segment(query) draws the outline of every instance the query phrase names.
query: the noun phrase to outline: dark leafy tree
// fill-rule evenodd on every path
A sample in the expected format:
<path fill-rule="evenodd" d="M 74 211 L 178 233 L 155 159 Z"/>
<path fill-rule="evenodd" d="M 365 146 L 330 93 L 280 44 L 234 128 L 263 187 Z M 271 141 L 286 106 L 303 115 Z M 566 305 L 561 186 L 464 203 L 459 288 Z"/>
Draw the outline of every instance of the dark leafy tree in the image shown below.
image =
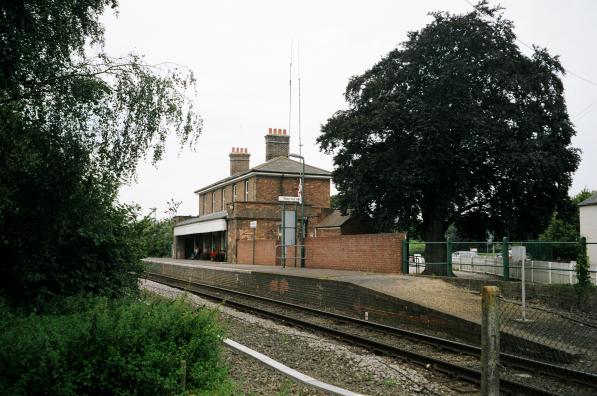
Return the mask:
<path fill-rule="evenodd" d="M 0 292 L 13 301 L 27 304 L 53 297 L 84 292 L 117 295 L 135 289 L 143 250 L 135 225 L 134 209 L 116 204 L 118 187 L 134 178 L 137 162 L 149 155 L 155 162 L 161 158 L 167 134 L 174 131 L 182 144 L 195 142 L 201 130 L 201 121 L 187 96 L 194 93 L 194 78 L 191 72 L 167 64 L 147 65 L 141 56 L 133 54 L 117 58 L 110 57 L 103 52 L 103 28 L 98 19 L 106 8 L 116 8 L 116 0 L 25 0 L 0 2 L 0 258 Z"/>
<path fill-rule="evenodd" d="M 524 55 L 516 45 L 512 22 L 502 17 L 500 10 L 481 1 L 473 12 L 460 15 L 436 12 L 431 23 L 419 31 L 408 33 L 408 40 L 363 74 L 351 78 L 345 93 L 349 108 L 337 112 L 324 124 L 318 142 L 323 150 L 334 155 L 335 169 L 333 177 L 345 205 L 373 218 L 380 230 L 408 229 L 417 228 L 426 241 L 442 241 L 449 224 L 465 224 L 473 218 L 484 237 L 488 231 L 497 237 L 525 238 L 536 237 L 545 227 L 557 203 L 565 199 L 579 160 L 578 151 L 569 145 L 575 132 L 568 116 L 560 76 L 565 72 L 557 57 L 551 56 L 546 49 L 536 48 L 531 56 Z M 437 244 L 426 244 L 426 261 L 436 263 L 445 262 L 445 249 Z M 446 274 L 446 266 L 427 265 L 426 273 Z"/>

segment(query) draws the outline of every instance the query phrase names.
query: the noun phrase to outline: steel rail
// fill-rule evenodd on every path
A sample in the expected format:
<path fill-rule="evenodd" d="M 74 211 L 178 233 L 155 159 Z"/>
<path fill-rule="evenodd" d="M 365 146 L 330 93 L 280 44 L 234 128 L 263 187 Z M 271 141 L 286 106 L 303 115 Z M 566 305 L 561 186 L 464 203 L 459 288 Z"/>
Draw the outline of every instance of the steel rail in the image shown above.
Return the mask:
<path fill-rule="evenodd" d="M 237 294 L 248 297 L 262 299 L 261 297 L 203 284 L 157 274 L 149 273 L 147 278 L 164 284 L 188 291 L 193 293 L 216 301 L 223 302 L 227 305 L 245 312 L 250 312 L 302 328 L 313 330 L 326 334 L 332 337 L 375 352 L 379 354 L 400 358 L 427 368 L 432 367 L 437 371 L 458 379 L 480 385 L 481 375 L 479 371 L 457 365 L 438 359 L 403 349 L 377 341 L 289 316 L 227 299 L 223 297 L 207 293 L 197 288 L 208 288 L 227 293 Z M 508 394 L 525 395 L 555 395 L 550 392 L 536 387 L 504 379 L 500 379 L 500 389 Z M 281 302 L 285 305 L 300 309 L 306 308 L 299 305 Z M 328 313 L 307 307 L 309 311 L 324 314 Z M 432 337 L 433 339 L 447 341 L 440 338 Z M 339 315 L 343 318 L 352 318 Z M 271 299 L 262 298 L 266 301 Z M 277 300 L 270 300 L 277 303 Z"/>
<path fill-rule="evenodd" d="M 289 307 L 340 320 L 346 321 L 401 337 L 412 341 L 421 342 L 452 352 L 469 354 L 477 357 L 481 356 L 481 347 L 456 341 L 441 338 L 421 333 L 406 330 L 386 325 L 344 315 L 321 310 L 310 307 L 268 298 L 251 294 L 196 282 L 192 282 L 197 285 L 208 289 L 263 301 L 270 303 Z M 560 366 L 508 353 L 500 352 L 500 363 L 510 367 L 563 380 L 593 387 L 597 384 L 597 375 Z M 170 279 L 181 280 L 158 274 L 151 274 Z"/>

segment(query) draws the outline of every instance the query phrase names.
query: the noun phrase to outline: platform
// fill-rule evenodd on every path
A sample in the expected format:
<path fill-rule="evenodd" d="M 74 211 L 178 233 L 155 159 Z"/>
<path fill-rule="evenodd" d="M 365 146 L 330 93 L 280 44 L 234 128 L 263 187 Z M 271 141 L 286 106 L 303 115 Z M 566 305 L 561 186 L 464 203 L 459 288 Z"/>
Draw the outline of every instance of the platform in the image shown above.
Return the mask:
<path fill-rule="evenodd" d="M 480 324 L 481 316 L 481 302 L 480 295 L 472 292 L 439 279 L 428 277 L 394 274 L 384 274 L 367 272 L 327 269 L 304 268 L 256 265 L 218 263 L 209 261 L 195 260 L 186 260 L 163 258 L 152 258 L 147 261 L 159 262 L 220 271 L 229 271 L 241 273 L 263 273 L 346 282 L 373 290 L 403 300 Z"/>
<path fill-rule="evenodd" d="M 206 284 L 347 315 L 418 331 L 424 330 L 433 335 L 479 345 L 481 330 L 481 299 L 479 293 L 437 277 L 338 270 L 220 263 L 208 261 L 161 258 L 149 258 L 144 260 L 149 274 L 163 275 L 186 281 Z M 555 360 L 565 361 L 586 353 L 584 344 L 592 344 L 593 338 L 574 343 L 560 336 L 568 331 L 582 332 L 582 328 L 561 327 L 563 319 L 558 316 L 543 312 L 536 318 L 551 331 L 538 337 L 533 329 L 517 322 L 512 315 L 503 318 L 501 338 L 503 350 L 508 351 L 511 347 L 519 350 L 523 345 L 526 354 L 538 356 L 550 355 Z M 502 312 L 518 312 L 518 305 L 502 301 Z"/>

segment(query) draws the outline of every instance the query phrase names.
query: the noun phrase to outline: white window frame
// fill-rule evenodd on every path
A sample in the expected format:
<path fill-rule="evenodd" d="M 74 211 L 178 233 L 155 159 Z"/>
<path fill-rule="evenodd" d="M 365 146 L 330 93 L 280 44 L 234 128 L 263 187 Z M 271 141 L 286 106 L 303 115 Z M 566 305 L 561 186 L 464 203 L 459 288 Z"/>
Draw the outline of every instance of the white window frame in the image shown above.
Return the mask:
<path fill-rule="evenodd" d="M 223 187 L 221 190 L 221 210 L 224 211 L 225 209 L 225 190 Z"/>
<path fill-rule="evenodd" d="M 237 198 L 237 186 L 236 182 L 233 186 L 233 202 L 236 202 Z"/>
<path fill-rule="evenodd" d="M 249 200 L 249 180 L 245 180 L 245 192 L 244 190 L 245 201 L 248 202 Z"/>
<path fill-rule="evenodd" d="M 211 212 L 214 213 L 215 211 L 215 191 L 213 191 L 212 194 L 212 207 Z"/>

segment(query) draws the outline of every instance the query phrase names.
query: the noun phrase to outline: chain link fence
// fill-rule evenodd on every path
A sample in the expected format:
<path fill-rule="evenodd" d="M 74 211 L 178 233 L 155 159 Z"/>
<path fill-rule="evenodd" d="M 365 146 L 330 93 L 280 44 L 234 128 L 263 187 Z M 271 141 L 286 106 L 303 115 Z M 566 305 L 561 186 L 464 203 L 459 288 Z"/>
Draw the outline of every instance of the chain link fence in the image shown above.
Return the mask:
<path fill-rule="evenodd" d="M 596 242 L 557 242 L 535 241 L 513 242 L 506 240 L 498 242 L 438 242 L 406 241 L 402 248 L 407 250 L 403 256 L 403 272 L 414 274 L 426 274 L 425 269 L 436 265 L 448 275 L 470 279 L 493 280 L 507 280 L 508 293 L 502 294 L 499 304 L 500 330 L 500 348 L 501 352 L 546 363 L 552 370 L 554 380 L 546 387 L 560 394 L 569 393 L 568 381 L 584 382 L 593 390 L 597 385 L 597 309 L 589 302 L 579 303 L 585 293 L 595 301 L 595 286 L 597 282 L 597 257 L 593 258 L 587 270 L 591 285 L 579 286 L 577 260 L 581 252 L 591 252 L 591 246 L 597 246 Z M 425 260 L 431 249 L 445 249 L 444 260 Z M 529 373 L 515 373 L 523 382 Z M 527 295 L 529 289 L 533 290 L 534 297 L 528 302 Z M 544 289 L 550 292 L 537 293 Z"/>
<path fill-rule="evenodd" d="M 580 315 L 571 313 L 566 313 L 538 305 L 523 305 L 520 301 L 501 298 L 499 306 L 501 351 L 507 353 L 549 363 L 553 368 L 553 375 L 562 376 L 560 368 L 569 369 L 569 377 L 563 380 L 576 380 L 583 378 L 582 373 L 597 375 L 597 318 L 584 314 Z M 561 378 L 550 386 L 552 388 L 562 382 Z"/>

